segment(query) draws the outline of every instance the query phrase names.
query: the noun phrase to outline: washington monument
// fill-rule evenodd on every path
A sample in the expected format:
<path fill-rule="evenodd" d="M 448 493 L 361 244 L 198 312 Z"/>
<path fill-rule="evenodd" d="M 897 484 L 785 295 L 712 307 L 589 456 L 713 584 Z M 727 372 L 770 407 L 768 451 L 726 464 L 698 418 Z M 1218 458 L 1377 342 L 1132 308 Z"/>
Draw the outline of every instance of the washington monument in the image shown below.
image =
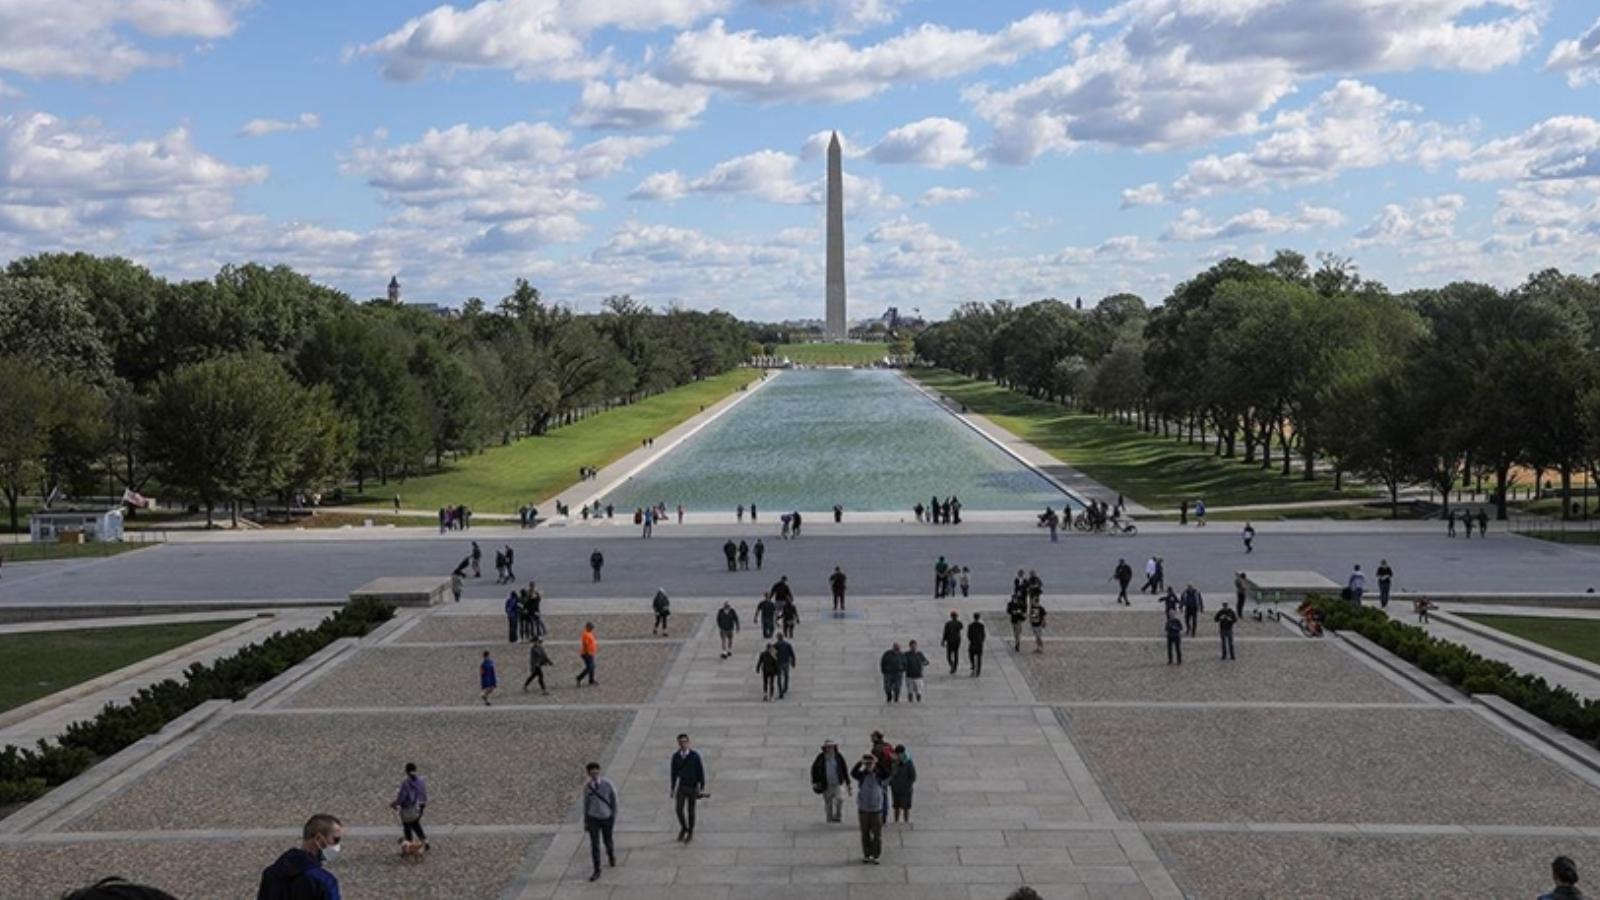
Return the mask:
<path fill-rule="evenodd" d="M 844 269 L 844 249 L 842 187 L 841 146 L 835 131 L 828 147 L 826 234 L 826 325 L 825 334 L 829 339 L 842 340 L 847 339 L 846 296 Z"/>

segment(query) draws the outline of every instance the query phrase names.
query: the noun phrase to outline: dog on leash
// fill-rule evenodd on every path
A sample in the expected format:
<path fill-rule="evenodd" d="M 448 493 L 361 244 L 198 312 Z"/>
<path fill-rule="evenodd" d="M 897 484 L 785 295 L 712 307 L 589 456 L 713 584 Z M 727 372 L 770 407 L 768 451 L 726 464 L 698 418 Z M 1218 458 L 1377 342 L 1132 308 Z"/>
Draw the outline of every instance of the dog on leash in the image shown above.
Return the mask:
<path fill-rule="evenodd" d="M 423 841 L 410 841 L 402 839 L 399 843 L 399 850 L 401 861 L 416 863 L 420 863 L 424 860 L 427 848 Z"/>

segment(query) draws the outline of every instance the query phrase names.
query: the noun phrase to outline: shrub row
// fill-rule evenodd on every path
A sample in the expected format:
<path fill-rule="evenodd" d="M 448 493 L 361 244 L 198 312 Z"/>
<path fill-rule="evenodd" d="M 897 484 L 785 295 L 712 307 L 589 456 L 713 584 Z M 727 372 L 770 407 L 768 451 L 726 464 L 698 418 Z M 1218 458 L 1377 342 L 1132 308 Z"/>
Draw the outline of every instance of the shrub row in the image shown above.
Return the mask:
<path fill-rule="evenodd" d="M 1423 629 L 1393 620 L 1380 610 L 1333 599 L 1315 599 L 1311 603 L 1325 615 L 1325 627 L 1356 632 L 1403 659 L 1469 694 L 1494 694 L 1578 738 L 1593 744 L 1600 735 L 1600 701 L 1586 700 L 1563 686 L 1552 686 L 1541 677 L 1523 673 L 1506 663 L 1486 658 L 1452 642 L 1434 638 Z"/>
<path fill-rule="evenodd" d="M 92 719 L 71 724 L 53 743 L 43 740 L 32 750 L 9 745 L 0 751 L 0 806 L 29 801 L 80 774 L 95 763 L 156 732 L 181 715 L 212 699 L 240 700 L 256 688 L 341 638 L 362 636 L 394 616 L 394 607 L 365 597 L 333 613 L 314 628 L 282 632 L 209 664 L 197 663 L 186 669 L 182 682 L 170 679 L 146 687 L 124 704 L 108 704 Z"/>

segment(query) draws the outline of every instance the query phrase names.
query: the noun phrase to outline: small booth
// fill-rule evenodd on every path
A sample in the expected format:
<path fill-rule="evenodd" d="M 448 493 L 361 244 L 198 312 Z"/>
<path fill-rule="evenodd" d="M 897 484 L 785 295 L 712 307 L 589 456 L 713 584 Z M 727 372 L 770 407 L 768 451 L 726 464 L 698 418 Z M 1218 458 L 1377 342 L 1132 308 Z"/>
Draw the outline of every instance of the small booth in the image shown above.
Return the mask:
<path fill-rule="evenodd" d="M 123 537 L 123 509 L 119 506 L 106 508 L 62 509 L 47 509 L 34 512 L 29 519 L 31 541 L 36 542 L 82 543 L 87 542 L 120 542 Z"/>

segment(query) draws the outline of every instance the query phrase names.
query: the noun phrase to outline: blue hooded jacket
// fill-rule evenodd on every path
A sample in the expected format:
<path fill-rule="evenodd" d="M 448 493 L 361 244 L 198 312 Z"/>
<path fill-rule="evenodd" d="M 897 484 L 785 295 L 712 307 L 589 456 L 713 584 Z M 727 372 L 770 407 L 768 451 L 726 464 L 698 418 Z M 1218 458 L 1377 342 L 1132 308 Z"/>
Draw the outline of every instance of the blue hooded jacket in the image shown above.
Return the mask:
<path fill-rule="evenodd" d="M 323 867 L 318 857 L 298 847 L 285 852 L 272 864 L 263 870 L 256 900 L 342 900 L 337 878 Z"/>

